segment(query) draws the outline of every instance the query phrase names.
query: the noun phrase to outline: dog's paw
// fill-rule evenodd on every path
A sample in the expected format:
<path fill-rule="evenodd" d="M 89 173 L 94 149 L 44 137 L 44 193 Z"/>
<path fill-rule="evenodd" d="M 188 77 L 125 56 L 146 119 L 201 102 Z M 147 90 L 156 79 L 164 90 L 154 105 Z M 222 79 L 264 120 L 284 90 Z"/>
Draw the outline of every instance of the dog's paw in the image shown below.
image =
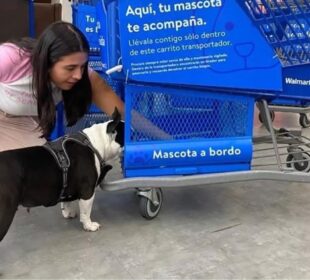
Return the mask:
<path fill-rule="evenodd" d="M 62 214 L 64 218 L 68 219 L 72 219 L 77 217 L 77 214 L 75 210 L 69 210 L 71 211 L 66 210 L 62 210 Z"/>
<path fill-rule="evenodd" d="M 75 208 L 69 203 L 61 203 L 61 208 L 63 217 L 67 219 L 71 219 L 76 217 L 77 216 L 77 212 Z"/>
<path fill-rule="evenodd" d="M 99 230 L 100 226 L 100 224 L 96 222 L 90 222 L 88 223 L 84 223 L 83 226 L 84 230 L 88 231 L 92 231 L 93 232 Z"/>

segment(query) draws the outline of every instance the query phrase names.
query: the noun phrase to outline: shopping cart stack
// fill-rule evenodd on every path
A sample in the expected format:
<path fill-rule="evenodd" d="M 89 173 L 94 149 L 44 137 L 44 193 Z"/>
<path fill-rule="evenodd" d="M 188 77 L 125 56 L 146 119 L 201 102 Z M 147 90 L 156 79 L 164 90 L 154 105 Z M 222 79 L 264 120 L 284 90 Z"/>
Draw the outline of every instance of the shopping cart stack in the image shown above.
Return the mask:
<path fill-rule="evenodd" d="M 107 16 L 108 70 L 112 78 L 124 82 L 126 111 L 126 141 L 124 157 L 124 173 L 126 177 L 168 175 L 181 175 L 246 170 L 251 169 L 253 109 L 254 100 L 263 96 L 273 100 L 282 87 L 281 74 L 281 66 L 272 49 L 261 34 L 251 23 L 248 17 L 236 3 L 225 3 L 221 1 L 195 1 L 189 2 L 170 0 L 164 4 L 141 0 L 137 1 L 123 0 L 125 1 L 105 1 Z M 239 30 L 245 30 L 241 39 Z M 227 14 L 233 21 L 227 22 Z M 261 53 L 266 53 L 265 57 L 261 58 Z M 238 42 L 233 46 L 233 40 Z"/>
<path fill-rule="evenodd" d="M 125 139 L 123 173 L 126 178 L 105 183 L 103 189 L 116 190 L 135 188 L 140 198 L 141 215 L 148 219 L 156 217 L 162 205 L 162 187 L 199 186 L 216 183 L 247 181 L 251 179 L 309 182 L 309 175 L 301 173 L 309 171 L 309 139 L 303 139 L 284 129 L 275 132 L 270 119 L 268 104 L 283 101 L 299 105 L 309 101 L 309 31 L 309 0 L 230 0 L 169 0 L 163 1 L 141 0 L 101 0 L 101 7 L 105 29 L 106 49 L 101 58 L 107 65 L 106 73 L 114 80 L 123 84 L 125 91 Z M 257 101 L 267 121 L 270 135 L 262 137 L 262 142 L 253 141 L 253 109 Z M 284 139 L 280 144 L 277 140 L 280 136 Z"/>
<path fill-rule="evenodd" d="M 268 43 L 272 46 L 281 62 L 283 70 L 282 78 L 283 82 L 283 89 L 277 99 L 273 100 L 272 104 L 298 106 L 308 106 L 310 99 L 310 20 L 310 0 L 247 0 L 245 1 L 239 1 L 245 10 L 251 17 L 253 21 L 266 39 Z"/>
<path fill-rule="evenodd" d="M 250 0 L 222 1 L 188 1 L 170 0 L 163 3 L 141 0 L 127 0 L 119 1 L 108 0 L 98 2 L 95 8 L 101 12 L 100 27 L 106 43 L 105 52 L 101 52 L 101 60 L 106 63 L 107 72 L 113 80 L 123 84 L 125 91 L 126 117 L 126 140 L 124 160 L 124 172 L 127 177 L 178 174 L 190 174 L 246 170 L 251 169 L 253 109 L 255 101 L 266 100 L 270 103 L 285 100 L 296 104 L 307 103 L 309 95 L 305 89 L 300 86 L 301 92 L 292 91 L 290 87 L 295 85 L 295 71 L 307 77 L 309 60 L 308 28 L 309 24 L 309 1 L 293 0 L 254 1 Z"/>
<path fill-rule="evenodd" d="M 123 98 L 123 83 L 119 83 L 116 79 L 112 79 L 110 76 L 105 73 L 109 66 L 109 61 L 107 58 L 108 47 L 107 40 L 109 40 L 108 36 L 110 32 L 108 32 L 107 21 L 107 14 L 105 6 L 103 5 L 103 1 L 95 0 L 75 0 L 72 6 L 73 20 L 73 24 L 77 26 L 83 33 L 86 37 L 90 45 L 89 66 L 94 70 L 98 72 L 109 84 L 120 97 Z M 91 112 L 96 112 L 95 108 L 91 108 Z"/>
<path fill-rule="evenodd" d="M 102 23 L 98 20 L 97 13 L 97 7 L 96 9 L 97 1 L 95 0 L 80 0 L 73 3 L 72 8 L 72 12 L 73 24 L 79 28 L 84 34 L 88 40 L 90 46 L 89 65 L 93 69 L 97 71 L 103 71 L 104 67 L 103 63 L 101 59 L 101 49 L 104 44 L 104 38 L 101 37 L 100 29 Z"/>
<path fill-rule="evenodd" d="M 309 103 L 309 0 L 209 0 L 169 0 L 163 1 L 141 0 L 101 0 L 107 45 L 102 57 L 108 68 L 106 72 L 113 80 L 123 83 L 125 91 L 125 139 L 123 173 L 126 178 L 105 184 L 104 189 L 115 190 L 135 188 L 140 196 L 140 209 L 142 216 L 148 219 L 156 217 L 161 207 L 163 195 L 159 187 L 199 186 L 212 183 L 239 181 L 254 179 L 309 182 L 309 175 L 301 172 L 309 172 L 309 139 L 302 139 L 287 130 L 275 131 L 270 120 L 268 104 L 281 101 L 300 105 Z M 270 134 L 262 144 L 253 140 L 253 109 L 257 101 L 267 121 Z M 280 131 L 283 142 L 277 143 Z M 270 163 L 270 157 L 275 161 Z"/>

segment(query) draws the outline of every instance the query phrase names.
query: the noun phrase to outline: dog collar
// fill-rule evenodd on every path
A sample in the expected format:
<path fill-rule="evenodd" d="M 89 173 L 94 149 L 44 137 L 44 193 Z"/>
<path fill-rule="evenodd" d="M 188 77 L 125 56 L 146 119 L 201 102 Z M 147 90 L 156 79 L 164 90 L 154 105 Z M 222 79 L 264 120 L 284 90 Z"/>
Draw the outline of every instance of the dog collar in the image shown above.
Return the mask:
<path fill-rule="evenodd" d="M 88 147 L 89 147 L 98 159 L 100 164 L 100 173 L 98 177 L 96 182 L 96 186 L 101 182 L 104 176 L 105 172 L 103 172 L 106 166 L 105 162 L 98 151 L 93 146 L 87 136 L 87 135 L 82 132 L 78 132 L 70 135 L 66 135 L 53 141 L 47 142 L 42 146 L 45 148 L 52 154 L 56 161 L 58 165 L 62 169 L 63 177 L 63 185 L 60 196 L 59 201 L 63 201 L 72 199 L 72 195 L 65 194 L 68 183 L 67 180 L 68 170 L 70 166 L 70 160 L 65 145 L 68 141 L 72 141 Z"/>

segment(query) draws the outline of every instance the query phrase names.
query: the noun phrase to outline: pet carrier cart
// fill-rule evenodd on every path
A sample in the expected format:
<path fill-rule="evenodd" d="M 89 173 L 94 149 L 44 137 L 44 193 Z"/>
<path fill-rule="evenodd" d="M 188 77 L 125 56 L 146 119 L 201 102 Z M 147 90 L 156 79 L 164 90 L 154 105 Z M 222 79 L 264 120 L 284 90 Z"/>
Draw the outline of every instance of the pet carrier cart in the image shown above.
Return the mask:
<path fill-rule="evenodd" d="M 103 22 L 106 45 L 104 57 L 111 78 L 124 83 L 126 113 L 124 158 L 123 163 L 123 179 L 107 182 L 101 187 L 105 190 L 121 190 L 129 188 L 136 188 L 140 197 L 140 211 L 145 218 L 152 219 L 159 214 L 163 198 L 161 188 L 196 186 L 218 183 L 257 180 L 278 180 L 309 183 L 310 179 L 308 172 L 310 168 L 309 139 L 284 129 L 278 130 L 273 129 L 269 105 L 278 102 L 303 106 L 310 101 L 309 30 L 310 0 L 283 0 L 280 5 L 277 0 L 195 0 L 170 0 L 161 2 L 149 0 L 100 1 L 99 7 L 104 13 Z M 268 128 L 268 135 L 259 138 L 253 137 L 253 114 L 255 101 Z"/>

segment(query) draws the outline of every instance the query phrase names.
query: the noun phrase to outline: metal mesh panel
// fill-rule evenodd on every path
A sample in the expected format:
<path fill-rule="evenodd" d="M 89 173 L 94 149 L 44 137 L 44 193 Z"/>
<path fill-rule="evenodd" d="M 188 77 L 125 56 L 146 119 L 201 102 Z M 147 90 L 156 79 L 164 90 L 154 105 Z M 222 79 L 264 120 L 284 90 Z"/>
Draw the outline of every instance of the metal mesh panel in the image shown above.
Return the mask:
<path fill-rule="evenodd" d="M 130 87 L 126 89 L 126 98 L 131 98 L 131 109 L 137 112 L 143 118 L 133 118 L 131 127 L 135 128 L 130 131 L 130 141 L 135 142 L 161 140 L 151 131 L 153 128 L 148 121 L 168 134 L 174 139 L 211 138 L 216 138 L 246 136 L 251 131 L 252 123 L 252 118 L 248 120 L 249 110 L 252 110 L 253 102 L 242 97 L 227 96 L 211 93 L 194 94 L 183 90 L 176 90 L 161 88 L 153 89 L 149 87 Z"/>
<path fill-rule="evenodd" d="M 284 66 L 297 65 L 310 62 L 310 43 L 309 39 L 310 35 L 310 20 L 309 16 L 310 12 L 310 0 L 239 0 L 239 2 L 251 16 L 253 20 L 259 28 L 267 40 L 273 47 Z"/>

